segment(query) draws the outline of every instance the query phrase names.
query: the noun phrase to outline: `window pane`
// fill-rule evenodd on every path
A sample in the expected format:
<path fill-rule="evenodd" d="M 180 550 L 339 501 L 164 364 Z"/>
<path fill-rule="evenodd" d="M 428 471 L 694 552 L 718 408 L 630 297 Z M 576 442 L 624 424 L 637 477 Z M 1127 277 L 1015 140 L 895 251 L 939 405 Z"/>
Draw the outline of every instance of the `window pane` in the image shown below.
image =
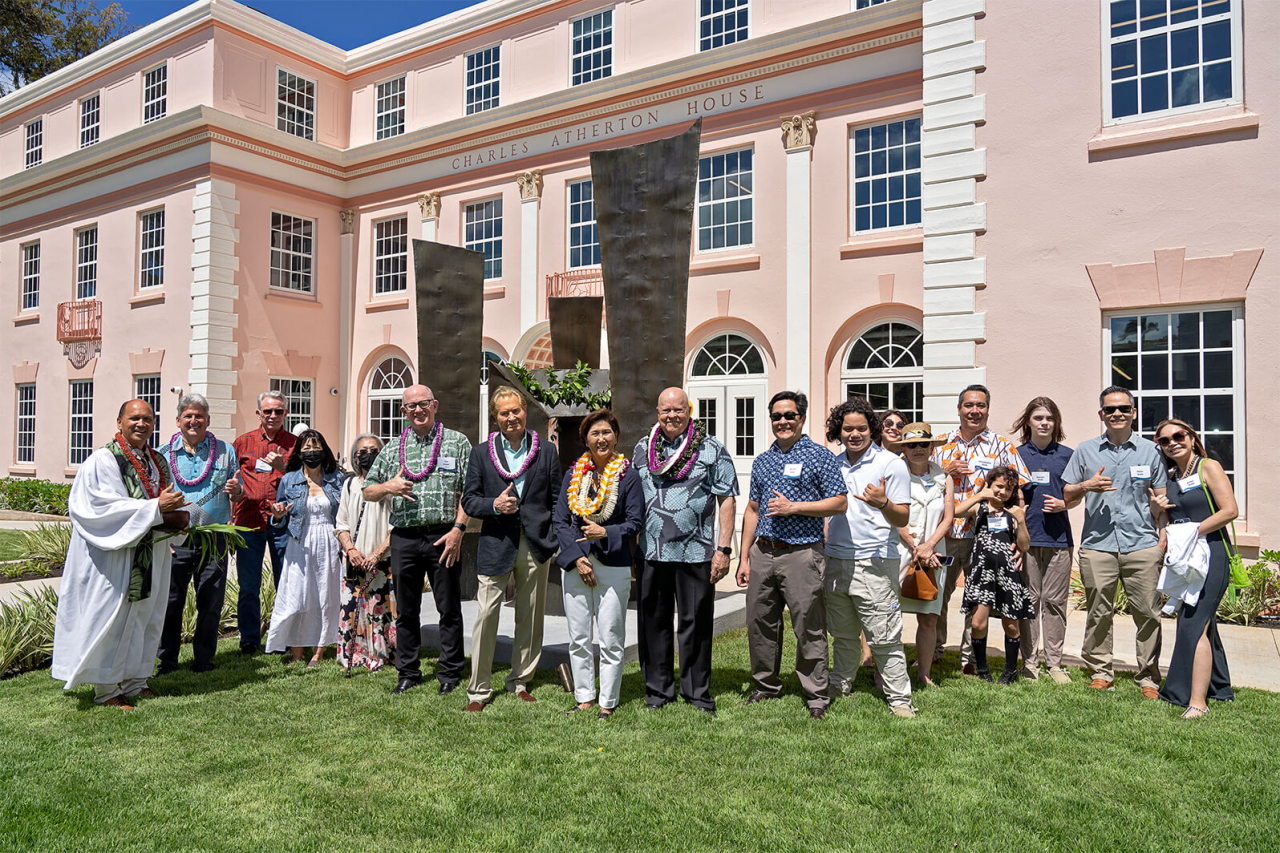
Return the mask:
<path fill-rule="evenodd" d="M 1232 311 L 1213 311 L 1204 313 L 1204 347 L 1209 348 L 1223 348 L 1232 346 Z"/>
<path fill-rule="evenodd" d="M 1142 352 L 1148 352 L 1155 350 L 1168 350 L 1168 315 L 1149 315 L 1141 318 L 1141 325 L 1143 330 L 1142 343 Z"/>
<path fill-rule="evenodd" d="M 1233 384 L 1233 355 L 1229 352 L 1209 352 L 1204 354 L 1204 372 L 1203 381 L 1205 389 L 1220 388 L 1231 388 Z"/>
<path fill-rule="evenodd" d="M 1228 395 L 1206 395 L 1204 399 L 1205 421 L 1204 430 L 1209 431 L 1232 431 L 1234 422 L 1233 403 L 1233 397 Z"/>
<path fill-rule="evenodd" d="M 1200 388 L 1200 353 L 1177 353 L 1172 356 L 1172 387 L 1176 389 Z"/>
<path fill-rule="evenodd" d="M 1172 316 L 1173 349 L 1198 349 L 1200 345 L 1200 315 L 1196 313 L 1179 313 Z"/>
<path fill-rule="evenodd" d="M 1113 353 L 1126 352 L 1137 352 L 1138 347 L 1137 338 L 1137 317 L 1118 317 L 1111 320 L 1111 348 Z"/>
<path fill-rule="evenodd" d="M 1226 471 L 1235 471 L 1234 436 L 1230 433 L 1210 433 L 1202 437 L 1209 457 L 1219 462 Z"/>
<path fill-rule="evenodd" d="M 1141 360 L 1141 373 L 1140 380 L 1142 390 L 1160 390 L 1168 388 L 1168 355 L 1142 355 Z"/>
<path fill-rule="evenodd" d="M 1133 389 L 1137 384 L 1138 356 L 1112 356 L 1112 383 Z"/>
<path fill-rule="evenodd" d="M 1200 401 L 1199 396 L 1174 396 L 1172 402 L 1172 416 L 1183 420 L 1191 424 L 1194 429 L 1201 430 Z"/>
<path fill-rule="evenodd" d="M 1152 432 L 1157 424 L 1168 417 L 1169 406 L 1167 397 L 1151 397 L 1143 396 L 1138 400 L 1139 416 L 1139 431 L 1146 433 Z"/>

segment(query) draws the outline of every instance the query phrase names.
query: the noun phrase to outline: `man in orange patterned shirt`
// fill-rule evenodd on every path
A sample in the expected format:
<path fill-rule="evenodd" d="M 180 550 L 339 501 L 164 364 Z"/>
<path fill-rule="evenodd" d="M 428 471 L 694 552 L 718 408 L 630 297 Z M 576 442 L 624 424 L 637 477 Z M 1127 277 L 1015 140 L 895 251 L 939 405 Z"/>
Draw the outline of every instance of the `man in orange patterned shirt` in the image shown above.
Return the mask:
<path fill-rule="evenodd" d="M 960 394 L 958 408 L 960 426 L 948 434 L 946 443 L 935 450 L 930 458 L 954 479 L 956 504 L 973 496 L 985 486 L 987 473 L 998 466 L 1011 466 L 1018 472 L 1019 487 L 1031 481 L 1029 471 L 1018 455 L 1013 441 L 988 429 L 990 393 L 983 385 L 970 385 Z M 956 518 L 946 540 L 947 555 L 953 560 L 948 569 L 943 595 L 943 607 L 937 623 L 937 642 L 935 658 L 940 655 L 946 640 L 948 605 L 961 573 L 967 574 L 974 542 L 973 520 L 965 518 Z M 962 671 L 966 674 L 977 674 L 971 659 L 971 642 L 969 621 L 966 617 L 961 644 Z"/>

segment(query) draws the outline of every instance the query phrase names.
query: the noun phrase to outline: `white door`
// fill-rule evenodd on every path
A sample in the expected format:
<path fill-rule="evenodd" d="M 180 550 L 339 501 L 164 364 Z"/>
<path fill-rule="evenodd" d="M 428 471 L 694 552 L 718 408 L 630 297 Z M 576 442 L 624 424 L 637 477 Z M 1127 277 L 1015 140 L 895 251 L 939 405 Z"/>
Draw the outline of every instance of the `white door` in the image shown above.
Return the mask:
<path fill-rule="evenodd" d="M 705 424 L 708 434 L 718 439 L 727 449 L 733 460 L 739 483 L 739 496 L 737 500 L 737 530 L 741 531 L 741 521 L 749 496 L 750 477 L 753 459 L 768 447 L 767 411 L 767 384 L 765 380 L 752 380 L 740 381 L 723 380 L 715 382 L 690 382 L 689 391 L 695 416 Z"/>

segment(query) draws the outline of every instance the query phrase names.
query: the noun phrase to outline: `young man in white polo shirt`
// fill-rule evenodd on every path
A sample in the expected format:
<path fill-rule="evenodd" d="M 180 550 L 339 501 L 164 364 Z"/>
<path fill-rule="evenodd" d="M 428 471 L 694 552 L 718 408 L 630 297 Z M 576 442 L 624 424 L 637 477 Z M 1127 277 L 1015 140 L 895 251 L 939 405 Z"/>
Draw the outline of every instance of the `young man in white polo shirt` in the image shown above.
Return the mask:
<path fill-rule="evenodd" d="M 830 688 L 833 696 L 849 693 L 861 661 L 859 635 L 864 632 L 882 679 L 884 692 L 895 716 L 915 717 L 902 637 L 899 570 L 898 529 L 909 523 L 910 479 L 905 461 L 880 447 L 881 424 L 869 401 L 856 397 L 834 408 L 827 421 L 826 438 L 844 445 L 836 457 L 851 499 L 844 514 L 830 518 L 825 549 L 827 567 L 823 590 L 833 656 L 830 672 Z"/>

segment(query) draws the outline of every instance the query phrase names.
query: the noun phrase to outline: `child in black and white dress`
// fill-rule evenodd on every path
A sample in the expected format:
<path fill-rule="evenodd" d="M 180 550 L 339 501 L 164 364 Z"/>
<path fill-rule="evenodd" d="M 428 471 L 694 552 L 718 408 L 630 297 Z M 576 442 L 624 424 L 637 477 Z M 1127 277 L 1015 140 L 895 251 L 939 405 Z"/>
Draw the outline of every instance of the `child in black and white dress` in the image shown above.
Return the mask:
<path fill-rule="evenodd" d="M 1014 564 L 1013 546 L 1025 553 L 1029 548 L 1030 542 L 1025 520 L 1025 508 L 1012 503 L 1018 484 L 1017 472 L 1010 466 L 999 466 L 991 471 L 983 489 L 956 507 L 956 517 L 975 518 L 975 537 L 970 565 L 965 581 L 961 612 L 972 616 L 972 646 L 978 677 L 992 682 L 987 660 L 988 617 L 995 612 L 1001 619 L 1005 636 L 1005 665 L 999 680 L 999 684 L 1010 684 L 1017 679 L 1017 664 L 1020 642 L 1019 619 L 1034 619 L 1034 607 L 1026 581 Z"/>

